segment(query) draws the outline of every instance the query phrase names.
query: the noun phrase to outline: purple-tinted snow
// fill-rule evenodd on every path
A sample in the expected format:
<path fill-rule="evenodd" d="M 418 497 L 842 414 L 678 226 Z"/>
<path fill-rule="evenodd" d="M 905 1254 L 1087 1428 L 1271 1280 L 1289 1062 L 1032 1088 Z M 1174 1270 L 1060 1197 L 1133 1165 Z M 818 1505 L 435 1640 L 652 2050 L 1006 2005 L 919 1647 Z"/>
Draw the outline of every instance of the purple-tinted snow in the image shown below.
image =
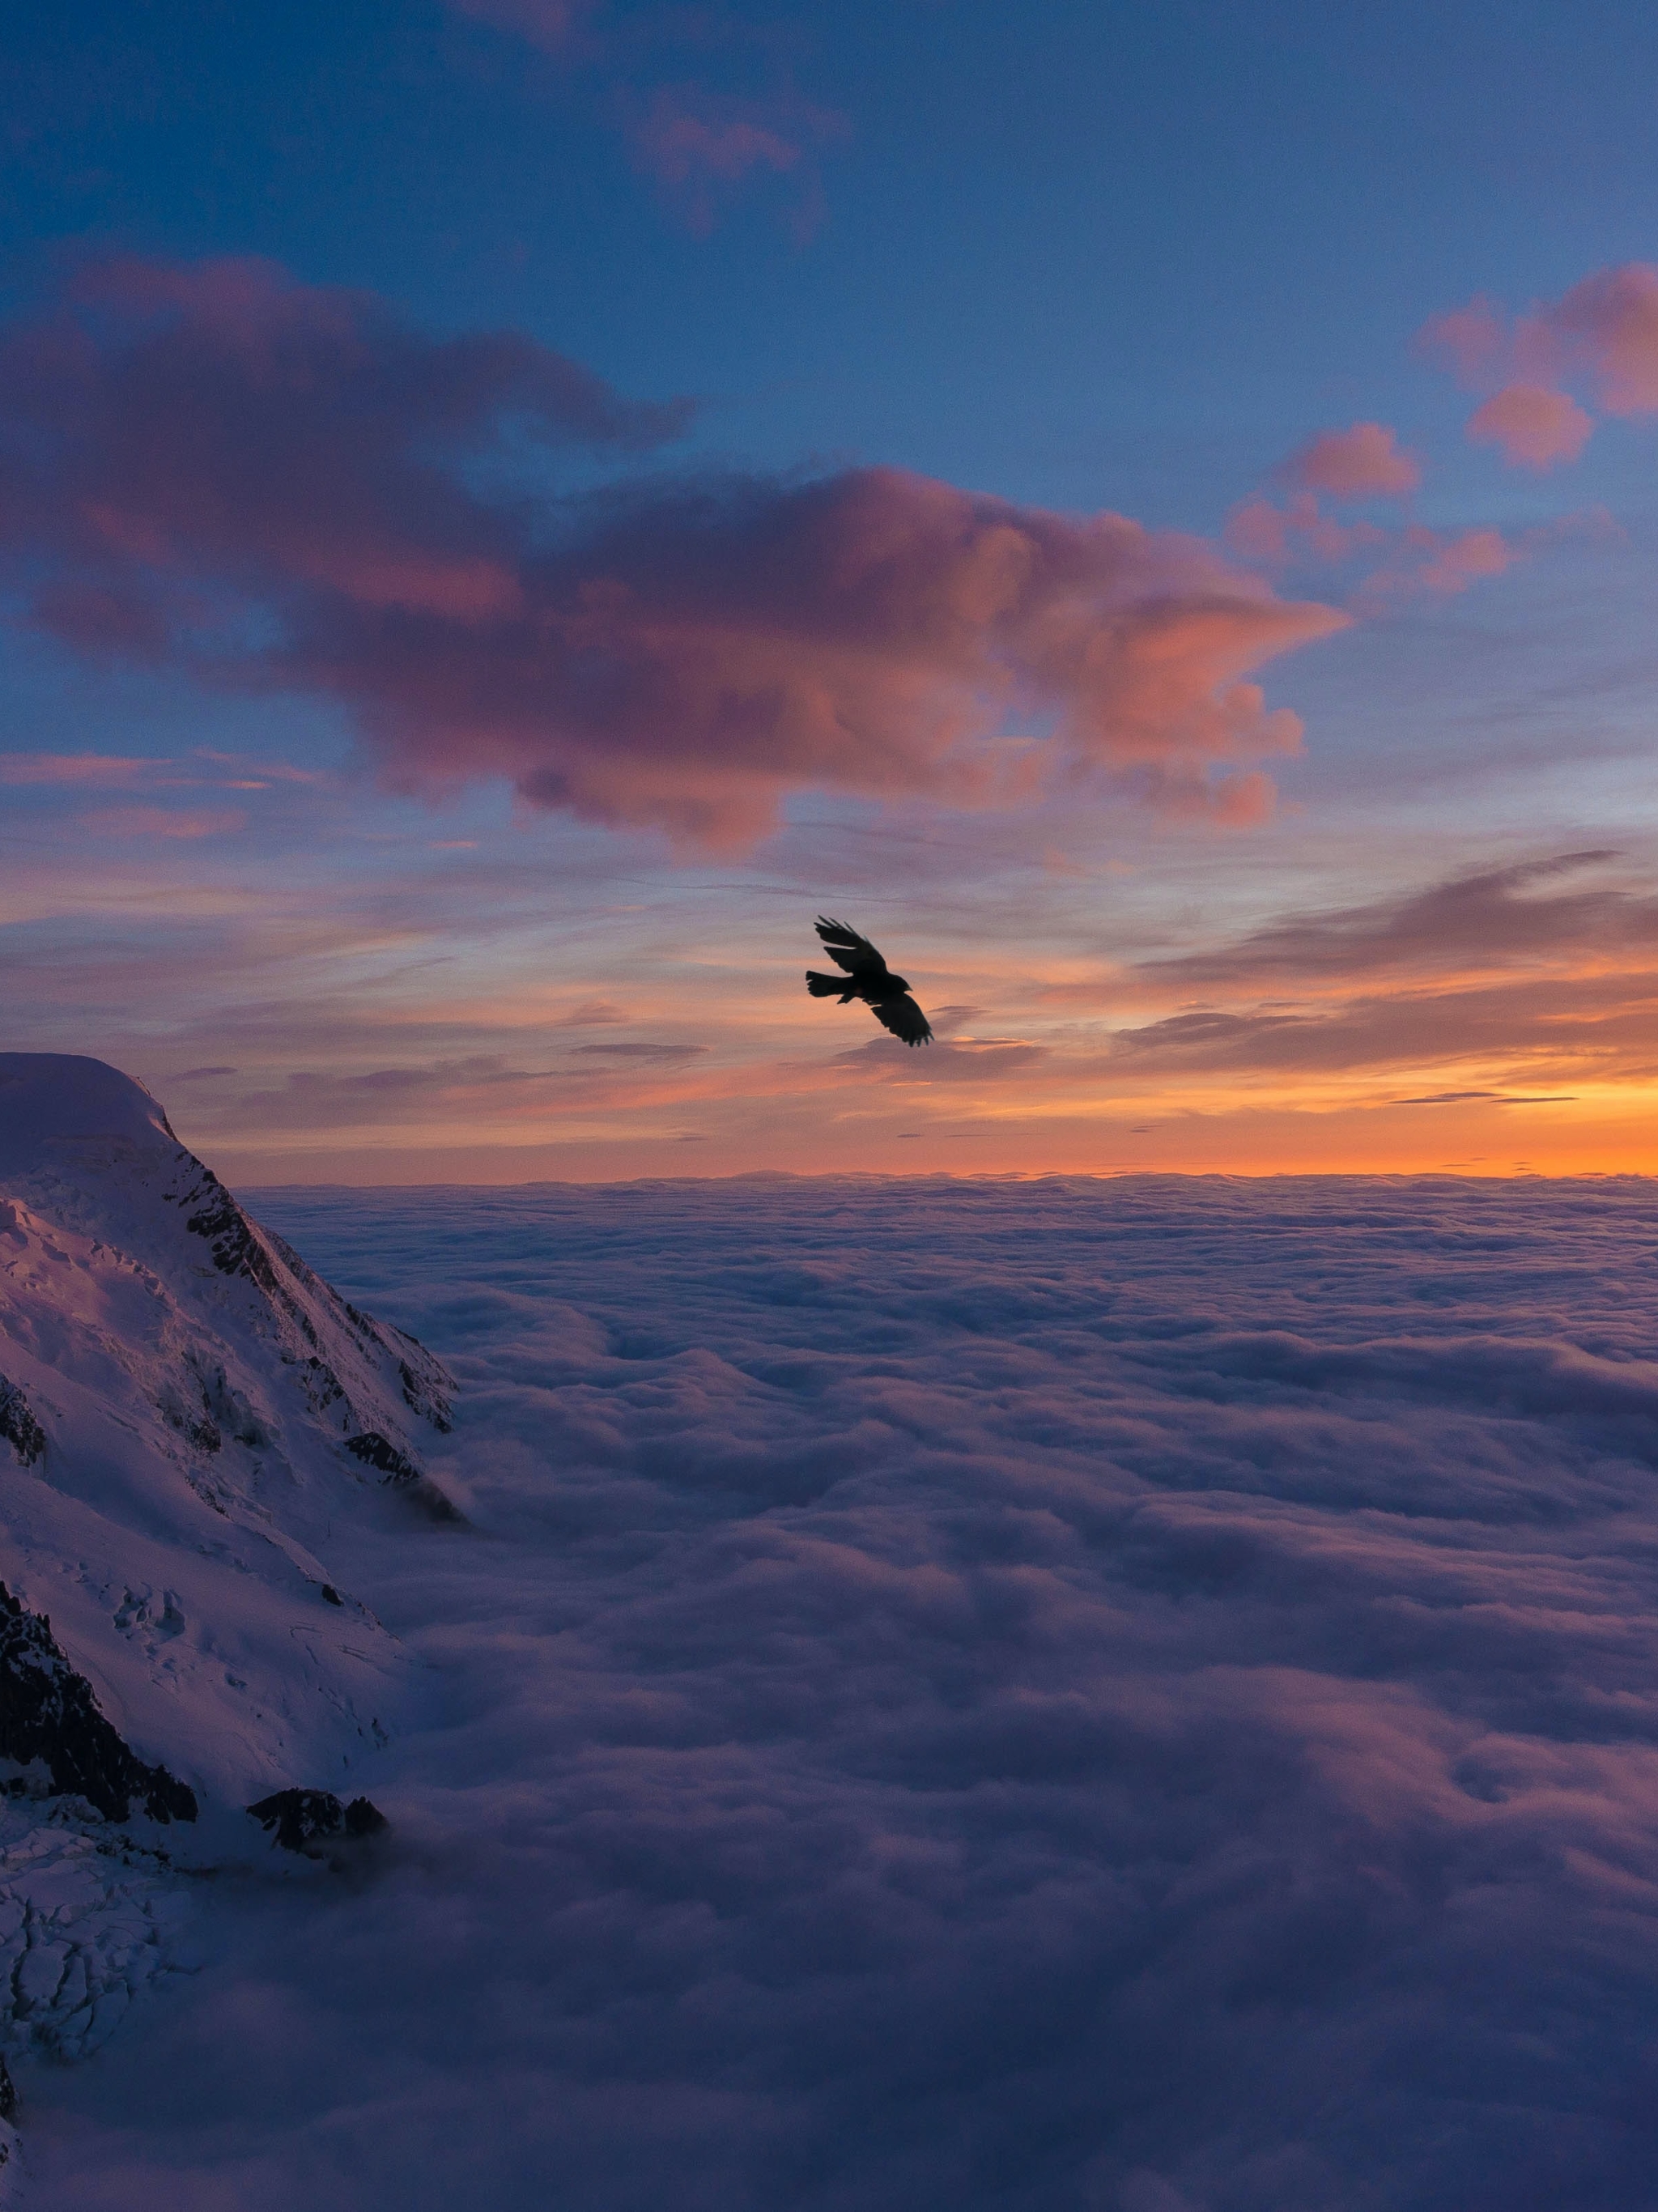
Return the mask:
<path fill-rule="evenodd" d="M 421 1334 L 464 1378 L 459 1427 L 430 1466 L 470 1510 L 471 1531 L 366 1538 L 354 1571 L 380 1614 L 431 1665 L 431 1725 L 395 1745 L 378 1797 L 397 1825 L 388 1865 L 362 1887 L 227 1885 L 202 1900 L 207 1966 L 83 2069 L 31 2082 L 30 2160 L 53 2207 L 572 2212 L 1503 2212 L 1649 2207 L 1658 2197 L 1658 1200 L 1651 1183 L 767 1182 L 480 1192 L 252 1193 L 251 1207 L 349 1294 Z"/>

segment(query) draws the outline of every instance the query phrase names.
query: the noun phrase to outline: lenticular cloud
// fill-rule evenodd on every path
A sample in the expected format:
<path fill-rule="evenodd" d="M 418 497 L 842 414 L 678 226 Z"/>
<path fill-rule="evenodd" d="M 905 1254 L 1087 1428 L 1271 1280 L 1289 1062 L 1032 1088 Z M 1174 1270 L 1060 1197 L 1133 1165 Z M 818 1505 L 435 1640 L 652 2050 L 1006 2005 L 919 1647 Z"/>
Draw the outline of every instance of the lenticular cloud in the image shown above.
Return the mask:
<path fill-rule="evenodd" d="M 1265 779 L 1247 763 L 1297 748 L 1302 726 L 1250 679 L 1268 661 L 1346 623 L 1330 607 L 1284 600 L 1202 544 L 1109 514 L 1078 517 L 1032 508 L 892 469 L 853 469 L 812 481 L 632 479 L 579 501 L 550 489 L 546 473 L 572 447 L 612 466 L 672 441 L 690 420 L 686 405 L 632 403 L 551 349 L 512 331 L 431 339 L 365 294 L 301 285 L 267 263 L 118 263 L 88 265 L 57 304 L 0 340 L 0 553 L 32 620 L 78 653 L 179 667 L 217 687 L 301 689 L 338 700 L 394 785 L 435 793 L 481 777 L 507 778 L 526 801 L 616 824 L 653 824 L 706 847 L 750 843 L 801 789 L 977 804 L 1078 766 L 1130 778 L 1162 805 L 1245 819 L 1266 803 Z"/>
<path fill-rule="evenodd" d="M 367 1195 L 264 1193 L 256 1207 L 340 1283 L 428 1340 L 465 1380 L 446 1480 L 467 1502 L 473 1528 L 364 1553 L 357 1578 L 442 1687 L 429 1728 L 387 1754 L 394 1857 L 355 1893 L 212 1892 L 200 1906 L 201 1971 L 88 2069 L 34 2081 L 29 2152 L 52 2205 L 490 2207 L 829 2212 L 1452 2212 L 1644 2206 L 1658 2168 L 1651 2062 L 1658 1813 L 1658 1282 L 1650 1185 L 1212 1182 L 772 1183 Z"/>

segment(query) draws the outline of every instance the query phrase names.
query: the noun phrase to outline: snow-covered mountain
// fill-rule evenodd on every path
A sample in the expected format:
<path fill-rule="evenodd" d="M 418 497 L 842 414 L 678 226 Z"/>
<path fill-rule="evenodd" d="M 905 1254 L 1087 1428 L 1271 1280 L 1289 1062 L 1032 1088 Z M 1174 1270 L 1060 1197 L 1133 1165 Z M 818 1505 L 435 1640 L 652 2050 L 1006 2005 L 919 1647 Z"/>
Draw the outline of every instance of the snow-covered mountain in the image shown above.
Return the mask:
<path fill-rule="evenodd" d="M 80 1984 L 50 1992 L 52 1940 L 12 1929 L 18 1867 L 74 1861 L 88 1912 L 101 1891 L 88 1857 L 164 1849 L 173 1867 L 269 1849 L 246 1806 L 288 1789 L 361 1795 L 414 1691 L 410 1662 L 331 1559 L 366 1522 L 406 1525 L 412 1540 L 453 1513 L 419 1468 L 422 1439 L 448 1426 L 448 1377 L 421 1345 L 349 1306 L 277 1237 L 261 1229 L 173 1133 L 159 1103 L 133 1079 L 91 1058 L 0 1054 L 0 1753 L 11 1801 L 0 1844 L 0 1950 L 14 1951 L 12 2045 L 43 2036 L 70 2051 L 91 2038 L 97 1997 L 66 2010 Z M 121 1895 L 155 1887 L 128 1853 Z"/>

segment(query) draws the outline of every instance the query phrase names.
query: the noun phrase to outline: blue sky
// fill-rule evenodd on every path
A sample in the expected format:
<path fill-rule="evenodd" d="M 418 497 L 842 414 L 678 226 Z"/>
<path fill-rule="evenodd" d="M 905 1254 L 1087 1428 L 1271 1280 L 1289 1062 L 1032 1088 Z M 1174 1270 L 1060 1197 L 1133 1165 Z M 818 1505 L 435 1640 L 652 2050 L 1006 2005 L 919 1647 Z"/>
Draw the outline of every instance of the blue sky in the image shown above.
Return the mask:
<path fill-rule="evenodd" d="M 0 301 L 18 344 L 79 313 L 115 393 L 132 357 L 79 272 L 132 264 L 174 272 L 201 317 L 214 263 L 263 257 L 301 320 L 345 289 L 430 348 L 494 331 L 571 358 L 628 400 L 694 402 L 686 434 L 652 452 L 581 445 L 493 415 L 450 468 L 479 529 L 583 530 L 569 495 L 628 483 L 645 560 L 667 490 L 753 477 L 761 504 L 883 467 L 1032 516 L 1120 514 L 1212 549 L 1176 592 L 1267 593 L 1334 609 L 1348 626 L 1201 677 L 1252 682 L 1305 726 L 1302 750 L 1181 756 L 1218 802 L 1204 822 L 1147 792 L 1145 744 L 1099 726 L 1090 768 L 1004 802 L 920 772 L 912 717 L 944 711 L 942 674 L 878 709 L 897 769 L 828 779 L 779 739 L 778 832 L 726 833 L 717 866 L 659 834 L 672 798 L 557 797 L 459 714 L 440 775 L 386 698 L 324 678 L 205 678 L 173 641 L 141 652 L 40 613 L 41 581 L 88 589 L 102 552 L 56 543 L 42 513 L 109 507 L 90 476 L 56 478 L 5 552 L 14 641 L 0 688 L 0 757 L 20 756 L 4 799 L 13 893 L 0 918 L 32 948 L 4 1010 L 18 1043 L 83 1038 L 161 1081 L 196 1060 L 205 966 L 164 950 L 233 892 L 261 975 L 282 902 L 304 880 L 311 910 L 343 909 L 382 878 L 449 962 L 457 901 L 429 872 L 474 868 L 465 928 L 490 940 L 495 886 L 518 872 L 686 901 L 665 936 L 739 937 L 756 899 L 842 900 L 920 946 L 938 996 L 984 1008 L 983 979 L 957 993 L 950 942 L 992 927 L 1011 993 L 989 1027 L 1054 1053 L 1017 981 L 1070 990 L 1069 959 L 1095 962 L 1094 1041 L 1114 1051 L 1136 963 L 1297 912 L 1375 908 L 1479 869 L 1615 844 L 1633 897 L 1649 866 L 1652 409 L 1609 398 L 1615 318 L 1593 342 L 1561 337 L 1586 279 L 1647 267 L 1652 240 L 1658 21 L 1635 6 L 1065 6 L 631 7 L 596 0 L 483 0 L 250 10 L 170 2 L 15 16 L 0 33 Z M 1503 377 L 1530 384 L 1523 321 L 1485 384 L 1462 384 L 1418 343 L 1423 325 L 1480 297 L 1552 331 L 1551 404 L 1596 410 L 1586 448 L 1540 471 L 1464 429 Z M 1239 508 L 1309 495 L 1290 457 L 1357 424 L 1382 425 L 1418 479 L 1400 495 L 1317 491 L 1322 528 L 1370 533 L 1363 546 L 1275 566 L 1237 538 Z M 280 636 L 295 615 L 222 544 L 156 553 L 128 503 L 123 559 L 240 603 L 241 636 Z M 1368 1122 L 1342 1139 L 1344 1166 L 1498 1159 L 1445 1129 L 1418 1154 Z M 621 981 L 647 1042 L 681 992 L 671 951 L 630 949 Z M 77 996 L 79 948 L 111 939 L 153 949 L 144 988 Z M 315 1033 L 272 1016 L 258 1087 L 318 1072 Z M 1018 1165 L 1054 1102 L 1033 1092 L 1019 1130 L 986 1104 L 981 1164 Z M 66 430 L 13 396 L 0 447 L 31 468 Z M 84 765 L 53 781 L 40 757 L 170 763 L 90 803 Z M 1600 1133 L 1551 1157 L 1606 1164 L 1646 1110 L 1631 1091 Z M 938 906 L 922 849 L 957 854 L 987 901 Z M 228 1094 L 210 1133 L 262 1159 L 276 1139 Z M 779 1000 L 749 1030 L 721 982 L 726 1047 L 757 1070 Z M 1216 1126 L 1154 1164 L 1262 1163 Z M 540 952 L 580 1004 L 618 981 L 579 970 L 562 933 Z M 1123 1164 L 1084 1115 L 1056 1165 Z M 250 986 L 213 924 L 215 988 L 243 1003 Z M 722 763 L 673 728 L 676 787 Z M 1442 1087 L 1500 1090 L 1533 1048 L 1510 1054 Z M 805 1158 L 811 1133 L 777 1109 L 777 1158 Z M 1054 693 L 1023 730 L 1053 743 L 1068 708 Z M 417 1022 L 378 1053 L 441 1058 Z M 708 601 L 692 647 L 725 633 L 727 611 Z M 357 1030 L 374 1039 L 384 1002 L 367 983 Z M 484 996 L 523 1006 L 483 955 Z M 744 669 L 780 646 L 744 631 Z M 654 1160 L 645 1127 L 617 1172 Z M 338 1131 L 305 1137 L 338 1165 Z M 1095 929 L 1104 887 L 1121 929 Z M 1226 1119 L 1219 1094 L 1179 1110 Z M 417 424 L 398 466 L 425 465 Z"/>
<path fill-rule="evenodd" d="M 1648 91 L 1658 64 L 1658 23 L 1637 6 L 1153 6 L 899 4 L 613 11 L 616 56 L 544 55 L 512 33 L 430 7 L 349 4 L 247 11 L 173 0 L 166 7 L 92 6 L 11 23 L 8 159 L 0 232 L 14 284 L 56 243 L 88 237 L 168 254 L 267 253 L 314 281 L 380 289 L 437 328 L 510 323 L 577 356 L 628 391 L 707 394 L 708 443 L 771 466 L 830 455 L 898 462 L 1023 498 L 1123 507 L 1198 528 L 1333 407 L 1455 421 L 1454 395 L 1409 356 L 1408 338 L 1425 317 L 1481 290 L 1521 301 L 1647 251 L 1658 134 Z M 736 98 L 792 97 L 843 118 L 817 157 L 825 208 L 806 245 L 790 231 L 799 187 L 759 177 L 708 236 L 691 235 L 634 167 L 611 113 L 625 84 L 706 82 Z M 675 17 L 706 19 L 704 38 L 671 36 Z"/>

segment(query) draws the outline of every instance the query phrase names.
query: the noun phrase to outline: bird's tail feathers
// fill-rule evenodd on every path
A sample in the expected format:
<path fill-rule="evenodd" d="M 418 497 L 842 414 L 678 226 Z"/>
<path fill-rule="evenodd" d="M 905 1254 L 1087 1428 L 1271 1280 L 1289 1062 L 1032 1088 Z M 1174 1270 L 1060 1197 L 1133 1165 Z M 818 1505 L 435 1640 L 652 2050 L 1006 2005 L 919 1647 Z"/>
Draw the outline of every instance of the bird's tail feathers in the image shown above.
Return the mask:
<path fill-rule="evenodd" d="M 815 997 L 835 996 L 846 999 L 852 995 L 847 988 L 847 979 L 843 975 L 828 975 L 817 971 L 807 970 L 805 978 L 810 994 Z"/>

